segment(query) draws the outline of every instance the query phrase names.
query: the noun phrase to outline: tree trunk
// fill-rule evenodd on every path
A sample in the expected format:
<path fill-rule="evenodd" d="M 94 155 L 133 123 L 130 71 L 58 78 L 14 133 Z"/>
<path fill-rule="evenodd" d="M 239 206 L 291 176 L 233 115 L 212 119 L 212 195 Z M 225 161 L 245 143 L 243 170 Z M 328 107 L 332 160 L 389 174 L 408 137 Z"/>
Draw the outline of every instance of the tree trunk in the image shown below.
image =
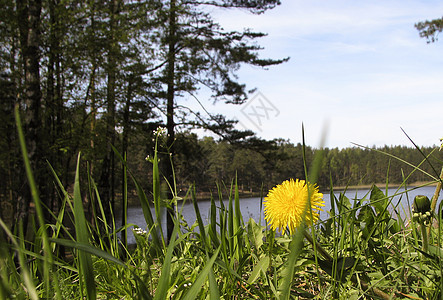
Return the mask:
<path fill-rule="evenodd" d="M 46 132 L 49 132 L 49 138 L 46 139 L 46 149 L 49 149 L 58 143 L 58 139 L 61 138 L 62 132 L 62 118 L 64 105 L 61 93 L 61 79 L 60 56 L 60 42 L 59 17 L 56 10 L 58 5 L 56 0 L 49 0 L 49 16 L 50 22 L 49 45 L 48 61 L 47 84 L 46 96 L 44 100 L 46 109 L 45 119 L 46 121 Z M 47 159 L 55 170 L 60 171 L 63 167 L 62 157 L 56 147 L 55 149 L 48 153 Z M 49 201 L 51 209 L 56 215 L 62 204 L 62 199 L 57 194 L 52 184 L 48 193 L 50 197 Z"/>
<path fill-rule="evenodd" d="M 171 160 L 173 160 L 175 153 L 174 149 L 175 131 L 174 115 L 175 81 L 175 68 L 176 44 L 177 40 L 176 35 L 177 28 L 176 19 L 176 0 L 170 0 L 169 17 L 169 34 L 168 56 L 167 79 L 167 133 L 168 131 L 167 143 L 168 151 L 171 156 Z M 175 210 L 172 202 L 172 207 L 168 207 L 166 216 L 167 230 L 167 234 L 168 242 L 172 237 L 174 225 L 173 219 Z M 168 157 L 163 160 L 163 172 L 170 185 L 173 186 L 173 166 Z M 172 192 L 168 190 L 167 193 L 168 199 L 172 199 Z"/>
<path fill-rule="evenodd" d="M 133 86 L 133 75 L 130 75 L 128 82 L 128 88 L 127 92 L 126 101 L 123 114 L 123 126 L 122 149 L 122 154 L 126 162 L 127 160 L 127 153 L 129 136 L 130 124 L 129 125 L 130 117 L 130 109 L 132 96 Z M 126 169 L 124 165 L 122 168 L 122 206 L 121 223 L 122 227 L 126 225 L 127 221 L 127 213 L 128 197 L 127 182 L 125 179 L 127 178 Z M 127 245 L 127 231 L 123 229 L 122 234 L 122 242 L 124 247 L 128 246 Z"/>
<path fill-rule="evenodd" d="M 119 0 L 114 0 L 110 2 L 111 7 L 110 8 L 111 13 L 109 27 L 110 27 L 109 40 L 108 62 L 107 71 L 107 104 L 106 127 L 106 138 L 107 144 L 106 151 L 106 155 L 103 161 L 101 179 L 100 178 L 101 194 L 101 199 L 104 203 L 104 207 L 108 218 L 111 216 L 109 208 L 109 203 L 112 210 L 114 211 L 115 207 L 114 176 L 114 153 L 111 146 L 115 144 L 115 127 L 116 97 L 115 91 L 116 87 L 116 64 L 118 51 L 118 47 L 115 33 L 118 23 L 117 18 L 119 6 Z"/>
<path fill-rule="evenodd" d="M 24 83 L 24 87 L 25 119 L 26 138 L 27 148 L 31 166 L 38 185 L 40 195 L 44 195 L 44 187 L 45 183 L 44 174 L 42 166 L 43 156 L 41 142 L 41 100 L 42 96 L 40 86 L 40 80 L 39 49 L 40 37 L 39 32 L 41 8 L 42 4 L 41 0 L 28 1 L 24 0 L 17 0 L 16 5 L 19 20 L 18 20 L 20 36 L 21 55 L 24 65 L 24 72 L 25 78 Z M 23 190 L 22 196 L 18 198 L 16 214 L 14 217 L 16 221 L 22 221 L 26 231 L 29 211 L 29 205 L 32 201 L 29 187 Z M 43 202 L 46 204 L 46 199 L 42 198 Z"/>

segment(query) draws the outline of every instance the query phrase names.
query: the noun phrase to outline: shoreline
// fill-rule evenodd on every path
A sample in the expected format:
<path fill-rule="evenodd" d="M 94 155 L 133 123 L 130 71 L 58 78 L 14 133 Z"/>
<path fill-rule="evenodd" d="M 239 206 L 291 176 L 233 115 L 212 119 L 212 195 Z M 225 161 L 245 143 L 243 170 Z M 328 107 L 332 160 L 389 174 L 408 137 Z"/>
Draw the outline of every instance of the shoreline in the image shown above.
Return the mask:
<path fill-rule="evenodd" d="M 387 188 L 386 187 L 386 183 L 376 183 L 372 184 L 353 185 L 345 186 L 337 186 L 333 187 L 333 191 L 352 190 L 365 189 L 369 189 L 374 185 L 381 189 Z M 415 182 L 406 185 L 407 188 L 415 188 L 425 186 L 435 186 L 438 184 L 435 182 Z M 388 188 L 398 188 L 402 186 L 404 186 L 404 184 L 400 184 L 397 183 L 393 184 L 387 184 Z M 331 191 L 328 189 L 324 190 L 327 191 Z"/>
<path fill-rule="evenodd" d="M 352 185 L 344 186 L 334 186 L 332 191 L 357 190 L 368 190 L 374 185 L 381 189 L 383 191 L 386 187 L 386 183 L 377 183 L 373 184 Z M 265 197 L 268 191 L 259 192 L 251 191 L 239 191 L 239 198 L 246 198 Z M 218 194 L 207 192 L 200 192 L 196 194 L 196 201 L 202 201 L 209 200 L 213 196 L 215 201 L 218 201 Z M 407 189 L 420 187 L 425 186 L 435 186 L 438 184 L 435 182 L 414 182 L 406 185 Z M 139 201 L 136 197 L 129 202 L 129 207 L 135 207 L 139 206 Z M 401 184 L 388 184 L 388 188 L 398 188 L 404 185 Z M 327 188 L 328 189 L 321 189 L 320 192 L 323 193 L 329 193 L 331 189 Z M 192 201 L 190 197 L 187 197 L 186 201 Z M 178 200 L 178 202 L 182 202 L 184 200 Z M 178 196 L 184 197 L 185 194 Z"/>

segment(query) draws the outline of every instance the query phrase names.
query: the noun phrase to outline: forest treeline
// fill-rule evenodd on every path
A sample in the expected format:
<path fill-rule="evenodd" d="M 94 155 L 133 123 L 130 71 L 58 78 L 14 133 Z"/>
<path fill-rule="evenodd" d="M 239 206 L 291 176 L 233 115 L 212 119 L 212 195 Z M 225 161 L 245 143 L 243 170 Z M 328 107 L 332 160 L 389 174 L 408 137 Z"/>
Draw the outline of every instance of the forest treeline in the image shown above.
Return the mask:
<path fill-rule="evenodd" d="M 336 187 L 341 187 L 351 185 L 368 185 L 388 182 L 392 184 L 401 184 L 406 178 L 408 184 L 419 182 L 433 181 L 429 175 L 438 177 L 442 163 L 443 155 L 436 147 L 424 147 L 420 148 L 401 146 L 390 146 L 366 148 L 360 147 L 316 149 L 307 145 L 304 150 L 301 143 L 295 144 L 287 140 L 279 139 L 268 141 L 257 139 L 250 139 L 244 143 L 232 143 L 222 140 L 218 141 L 211 137 L 199 138 L 196 134 L 180 133 L 177 142 L 177 146 L 180 150 L 175 161 L 175 166 L 178 183 L 182 187 L 195 183 L 199 190 L 214 189 L 214 182 L 223 182 L 229 185 L 236 176 L 240 188 L 245 191 L 260 191 L 263 184 L 265 191 L 289 178 L 305 179 L 303 152 L 305 152 L 306 163 L 308 167 L 312 164 L 314 156 L 318 155 L 322 160 L 318 181 L 321 190 L 328 190 L 331 184 Z M 419 166 L 419 170 L 415 170 L 415 166 Z"/>

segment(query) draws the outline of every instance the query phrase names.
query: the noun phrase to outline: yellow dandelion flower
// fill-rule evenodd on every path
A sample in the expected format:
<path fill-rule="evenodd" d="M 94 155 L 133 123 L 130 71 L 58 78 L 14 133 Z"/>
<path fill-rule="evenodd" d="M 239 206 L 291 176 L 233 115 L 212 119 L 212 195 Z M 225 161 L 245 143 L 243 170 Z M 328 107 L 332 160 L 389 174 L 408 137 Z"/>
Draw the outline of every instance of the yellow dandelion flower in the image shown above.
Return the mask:
<path fill-rule="evenodd" d="M 270 190 L 264 201 L 264 207 L 265 219 L 274 231 L 278 229 L 283 233 L 287 227 L 289 231 L 291 235 L 298 226 L 304 222 L 308 225 L 312 224 L 313 220 L 314 224 L 319 218 L 319 211 L 322 211 L 321 206 L 324 206 L 323 194 L 318 192 L 318 185 L 308 183 L 303 180 L 294 179 L 290 179 L 277 186 Z M 310 207 L 312 209 L 312 221 L 311 219 Z M 308 196 L 310 196 L 310 200 L 309 202 Z"/>

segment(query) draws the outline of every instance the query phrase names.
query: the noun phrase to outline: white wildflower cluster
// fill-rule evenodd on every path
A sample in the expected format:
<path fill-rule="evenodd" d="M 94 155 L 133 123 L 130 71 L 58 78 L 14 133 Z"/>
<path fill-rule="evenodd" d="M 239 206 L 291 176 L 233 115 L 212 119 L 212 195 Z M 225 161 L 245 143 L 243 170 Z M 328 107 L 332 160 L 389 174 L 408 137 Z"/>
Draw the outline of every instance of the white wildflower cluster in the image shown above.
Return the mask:
<path fill-rule="evenodd" d="M 159 126 L 155 131 L 154 129 L 154 135 L 164 135 L 162 134 L 166 133 L 166 128 L 164 127 Z"/>
<path fill-rule="evenodd" d="M 138 228 L 133 228 L 133 232 L 136 234 L 140 235 L 144 235 L 147 234 L 147 231 L 142 229 L 143 228 L 136 227 Z"/>

